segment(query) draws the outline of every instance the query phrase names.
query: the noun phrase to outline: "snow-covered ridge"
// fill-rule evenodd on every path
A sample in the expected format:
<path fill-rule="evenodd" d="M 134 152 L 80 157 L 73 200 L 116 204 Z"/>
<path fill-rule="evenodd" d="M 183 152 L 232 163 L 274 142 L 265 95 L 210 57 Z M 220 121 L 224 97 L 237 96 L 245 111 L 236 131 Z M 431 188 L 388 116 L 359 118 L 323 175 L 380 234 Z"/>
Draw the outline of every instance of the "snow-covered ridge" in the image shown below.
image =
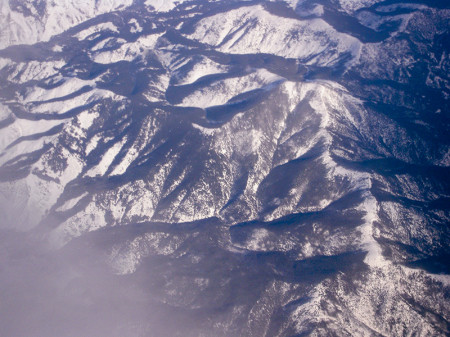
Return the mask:
<path fill-rule="evenodd" d="M 217 63 L 206 57 L 202 57 L 201 61 L 197 61 L 189 72 L 185 73 L 181 72 L 176 73 L 177 80 L 175 84 L 180 85 L 190 84 L 205 76 L 215 74 L 224 73 L 227 71 L 228 67 L 222 65 Z M 176 67 L 180 69 L 180 66 Z"/>
<path fill-rule="evenodd" d="M 314 64 L 324 66 L 335 64 L 343 54 L 350 54 L 354 59 L 359 56 L 361 44 L 356 38 L 338 32 L 322 19 L 301 20 L 279 17 L 268 12 L 260 5 L 231 10 L 208 17 L 197 23 L 195 32 L 188 36 L 196 40 L 214 47 L 223 52 L 239 54 L 264 53 L 285 57 L 304 60 L 308 64 Z"/>
<path fill-rule="evenodd" d="M 101 23 L 90 27 L 86 29 L 81 31 L 74 35 L 78 40 L 83 40 L 92 35 L 93 34 L 100 32 L 107 31 L 118 33 L 119 32 L 117 27 L 111 22 L 107 22 L 105 23 Z"/>
<path fill-rule="evenodd" d="M 159 37 L 163 34 L 151 34 L 153 35 L 141 36 L 134 42 L 124 43 L 118 48 L 114 50 L 95 53 L 92 58 L 95 62 L 103 64 L 107 64 L 122 61 L 131 61 L 140 56 L 145 55 L 145 50 L 152 50 L 155 46 Z M 118 42 L 122 42 L 125 40 L 117 41 Z M 97 47 L 96 49 L 101 47 Z"/>
<path fill-rule="evenodd" d="M 184 98 L 180 106 L 193 106 L 203 108 L 219 105 L 222 105 L 226 103 L 232 98 L 240 94 L 253 90 L 262 88 L 271 83 L 282 80 L 283 78 L 277 75 L 271 73 L 264 69 L 260 69 L 247 75 L 223 80 L 216 82 L 211 85 L 193 92 L 192 94 Z M 195 75 L 196 77 L 200 75 Z"/>

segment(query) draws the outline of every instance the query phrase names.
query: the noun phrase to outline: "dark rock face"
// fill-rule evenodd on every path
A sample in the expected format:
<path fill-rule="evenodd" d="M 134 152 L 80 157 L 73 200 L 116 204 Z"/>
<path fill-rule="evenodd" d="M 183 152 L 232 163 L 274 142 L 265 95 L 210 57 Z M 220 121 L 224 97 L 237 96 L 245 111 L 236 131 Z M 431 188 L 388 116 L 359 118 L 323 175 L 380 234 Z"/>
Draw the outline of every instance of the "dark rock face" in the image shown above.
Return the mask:
<path fill-rule="evenodd" d="M 423 1 L 414 4 L 397 1 L 187 1 L 179 3 L 152 0 L 90 5 L 72 10 L 46 1 L 8 1 L 0 5 L 6 27 L 0 41 L 0 252 L 3 268 L 0 303 L 0 335 L 17 336 L 445 336 L 449 334 L 449 243 L 450 157 L 449 8 L 441 1 Z M 54 13 L 66 13 L 68 22 L 57 24 L 62 18 Z"/>

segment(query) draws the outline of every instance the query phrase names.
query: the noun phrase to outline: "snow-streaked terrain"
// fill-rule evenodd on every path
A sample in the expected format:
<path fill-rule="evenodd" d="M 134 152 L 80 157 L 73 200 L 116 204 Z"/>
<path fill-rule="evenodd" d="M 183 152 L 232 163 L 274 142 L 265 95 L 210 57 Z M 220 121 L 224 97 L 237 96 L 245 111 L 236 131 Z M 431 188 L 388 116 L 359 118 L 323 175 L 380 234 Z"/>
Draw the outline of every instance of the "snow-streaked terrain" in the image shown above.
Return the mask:
<path fill-rule="evenodd" d="M 1 223 L 0 255 L 5 256 L 10 280 L 4 283 L 10 310 L 0 308 L 0 317 L 22 317 L 21 327 L 13 319 L 0 319 L 0 335 L 64 335 L 64 321 L 73 315 L 89 322 L 76 332 L 88 336 L 298 336 L 446 336 L 449 332 L 449 239 L 449 77 L 448 22 L 450 11 L 445 5 L 379 2 L 370 0 L 317 3 L 306 1 L 129 1 L 63 2 L 14 0 L 0 2 L 0 201 Z M 56 315 L 50 306 L 34 314 L 14 308 L 35 308 L 40 299 L 28 302 L 27 295 L 54 287 Z M 45 276 L 25 277 L 28 264 L 38 266 L 41 259 L 49 261 Z M 37 279 L 36 285 L 18 284 L 24 299 L 11 290 L 15 279 Z M 29 242 L 33 261 L 12 253 Z M 160 323 L 175 316 L 173 325 Z"/>

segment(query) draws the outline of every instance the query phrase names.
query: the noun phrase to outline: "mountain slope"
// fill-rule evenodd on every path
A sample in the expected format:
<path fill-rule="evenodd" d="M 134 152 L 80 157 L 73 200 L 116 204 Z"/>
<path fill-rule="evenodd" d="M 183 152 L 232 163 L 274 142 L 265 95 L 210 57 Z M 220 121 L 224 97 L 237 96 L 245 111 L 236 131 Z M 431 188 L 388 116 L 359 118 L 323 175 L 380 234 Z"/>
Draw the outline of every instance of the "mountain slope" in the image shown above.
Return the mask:
<path fill-rule="evenodd" d="M 5 237 L 29 244 L 37 262 L 50 266 L 50 272 L 24 291 L 55 291 L 56 307 L 66 308 L 55 315 L 48 308 L 20 327 L 7 319 L 3 331 L 9 335 L 44 335 L 74 331 L 85 335 L 284 336 L 351 336 L 445 335 L 449 333 L 448 223 L 449 219 L 449 52 L 447 47 L 449 10 L 428 0 L 418 4 L 368 1 L 292 2 L 239 1 L 145 2 L 84 4 L 69 12 L 63 3 L 10 1 L 2 4 L 2 19 L 20 21 L 17 15 L 29 15 L 26 21 L 36 34 L 11 24 L 2 36 L 0 55 L 0 206 L 4 219 L 1 224 Z M 8 274 L 26 276 L 27 258 L 19 258 Z M 72 314 L 87 311 L 83 328 L 67 322 Z M 3 317 L 28 316 L 5 307 L 0 309 Z M 49 26 L 62 18 L 60 12 L 73 15 L 55 30 Z M 8 239 L 0 247 L 12 255 Z M 7 298 L 11 309 L 21 302 Z M 42 326 L 41 319 L 47 320 L 52 328 Z M 162 323 L 172 316 L 174 324 Z"/>

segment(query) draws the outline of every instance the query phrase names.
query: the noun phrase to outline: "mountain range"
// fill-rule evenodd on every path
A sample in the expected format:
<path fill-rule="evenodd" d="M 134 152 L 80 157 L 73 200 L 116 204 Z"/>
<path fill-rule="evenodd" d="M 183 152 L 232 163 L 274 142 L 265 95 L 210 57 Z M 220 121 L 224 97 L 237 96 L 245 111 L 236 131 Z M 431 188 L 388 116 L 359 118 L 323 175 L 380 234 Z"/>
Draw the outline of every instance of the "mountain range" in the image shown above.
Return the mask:
<path fill-rule="evenodd" d="M 221 1 L 105 0 L 95 1 L 5 0 L 0 3 L 0 254 L 4 272 L 0 288 L 0 336 L 447 336 L 450 332 L 450 230 L 450 108 L 450 6 L 444 1 L 352 0 Z"/>

